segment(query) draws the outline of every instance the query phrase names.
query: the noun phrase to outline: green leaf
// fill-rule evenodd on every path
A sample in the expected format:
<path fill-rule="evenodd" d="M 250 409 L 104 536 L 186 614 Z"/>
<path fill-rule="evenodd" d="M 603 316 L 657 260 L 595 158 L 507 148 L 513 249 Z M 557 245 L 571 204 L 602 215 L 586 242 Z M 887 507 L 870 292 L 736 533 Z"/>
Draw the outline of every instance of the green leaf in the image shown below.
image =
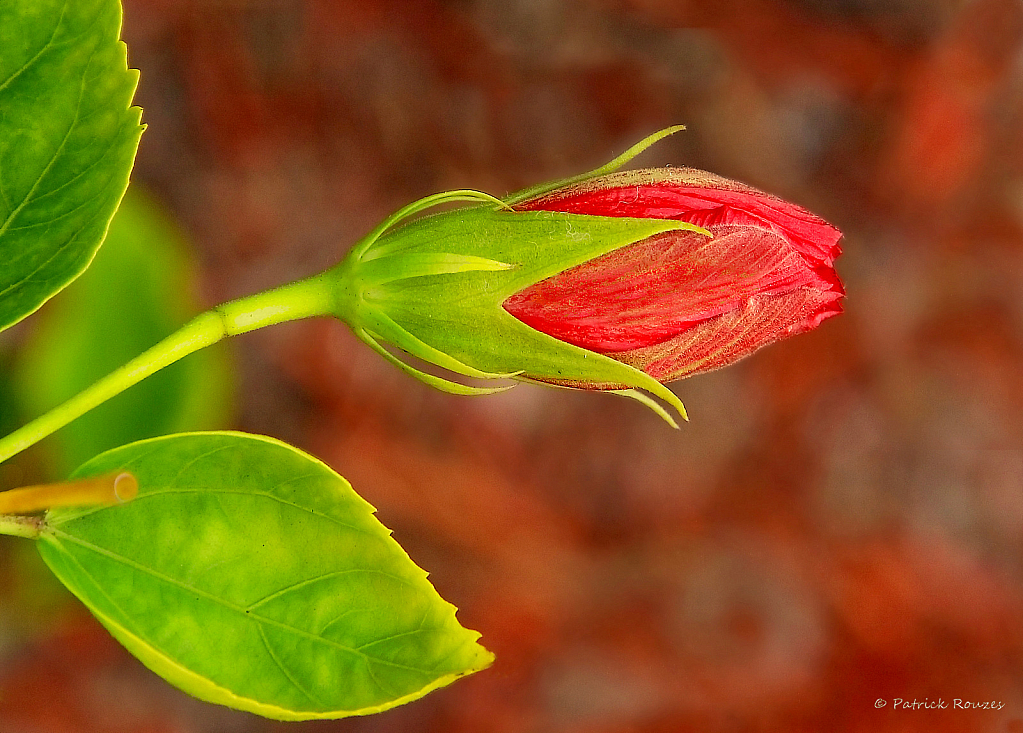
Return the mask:
<path fill-rule="evenodd" d="M 270 438 L 223 432 L 173 435 L 133 444 L 100 455 L 75 472 L 78 477 L 125 469 L 134 473 L 141 487 L 137 499 L 117 507 L 50 511 L 40 538 L 39 552 L 58 577 L 132 653 L 160 675 L 195 697 L 279 719 L 332 718 L 377 712 L 412 700 L 490 664 L 494 656 L 477 643 L 479 634 L 460 627 L 453 606 L 441 599 L 426 578 L 373 515 L 373 510 L 335 471 L 308 455 Z"/>
<path fill-rule="evenodd" d="M 125 45 L 119 41 L 122 8 L 117 0 L 5 0 L 0 5 L 0 264 L 0 331 L 35 311 L 41 304 L 77 277 L 88 265 L 102 241 L 109 222 L 125 190 L 139 140 L 141 110 L 130 105 L 139 74 L 127 68 Z"/>
<path fill-rule="evenodd" d="M 18 358 L 17 381 L 22 410 L 26 416 L 36 416 L 54 408 L 167 336 L 200 311 L 196 295 L 195 272 L 184 237 L 157 205 L 131 188 L 113 219 L 105 243 L 88 271 L 44 309 Z M 219 344 L 185 357 L 69 424 L 48 440 L 47 463 L 58 478 L 98 453 L 129 442 L 167 433 L 220 428 L 228 421 L 231 374 L 224 344 Z"/>

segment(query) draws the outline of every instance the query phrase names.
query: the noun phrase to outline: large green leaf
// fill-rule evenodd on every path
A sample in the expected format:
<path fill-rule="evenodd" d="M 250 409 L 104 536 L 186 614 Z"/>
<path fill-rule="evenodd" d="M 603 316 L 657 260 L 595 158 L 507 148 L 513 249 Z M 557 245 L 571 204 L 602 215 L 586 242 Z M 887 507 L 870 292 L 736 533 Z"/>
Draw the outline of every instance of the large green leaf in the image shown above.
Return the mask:
<path fill-rule="evenodd" d="M 77 277 L 87 267 L 125 190 L 141 132 L 139 107 L 129 107 L 139 75 L 127 67 L 125 45 L 119 41 L 121 6 L 117 0 L 3 0 L 0 4 L 0 330 L 20 320 Z"/>
<path fill-rule="evenodd" d="M 56 406 L 158 342 L 198 312 L 194 271 L 183 236 L 156 204 L 138 193 L 132 186 L 110 225 L 106 240 L 89 270 L 41 311 L 37 324 L 19 354 L 17 376 L 19 399 L 25 417 L 35 417 Z M 224 427 L 227 417 L 230 376 L 223 343 L 185 357 L 67 425 L 47 440 L 47 465 L 60 477 L 98 453 L 126 443 L 162 434 Z"/>
<path fill-rule="evenodd" d="M 126 446 L 100 455 L 75 472 L 79 477 L 127 469 L 139 478 L 139 498 L 113 508 L 50 511 L 38 545 L 43 558 L 61 580 L 127 648 L 153 670 L 195 697 L 280 719 L 330 718 L 377 712 L 411 700 L 489 665 L 494 657 L 476 641 L 480 635 L 459 626 L 453 606 L 445 602 L 345 480 L 316 459 L 275 440 L 237 433 L 196 433 L 163 437 Z"/>

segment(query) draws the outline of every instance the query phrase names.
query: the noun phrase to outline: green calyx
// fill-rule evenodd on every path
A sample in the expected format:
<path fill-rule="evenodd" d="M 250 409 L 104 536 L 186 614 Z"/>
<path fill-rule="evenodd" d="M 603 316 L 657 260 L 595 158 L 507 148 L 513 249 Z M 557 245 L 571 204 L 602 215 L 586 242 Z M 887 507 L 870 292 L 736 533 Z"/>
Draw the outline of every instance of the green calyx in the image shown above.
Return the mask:
<path fill-rule="evenodd" d="M 700 227 L 670 220 L 602 217 L 544 211 L 515 212 L 513 205 L 559 188 L 613 172 L 663 138 L 685 129 L 679 124 L 654 133 L 603 166 L 578 176 L 534 186 L 500 199 L 478 191 L 460 190 L 428 196 L 397 211 L 354 247 L 344 261 L 325 275 L 333 285 L 334 314 L 348 323 L 361 340 L 399 368 L 427 384 L 452 394 L 473 395 L 504 391 L 515 384 L 481 388 L 420 370 L 386 348 L 386 344 L 455 375 L 477 380 L 506 379 L 528 380 L 566 387 L 603 389 L 641 402 L 676 428 L 676 421 L 650 394 L 671 405 L 686 420 L 683 403 L 669 389 L 643 372 L 604 355 L 563 342 L 521 322 L 502 307 L 506 298 L 540 281 L 605 254 L 663 232 L 686 229 L 710 235 Z M 432 215 L 390 231 L 404 220 L 435 206 L 455 202 L 474 202 L 478 205 Z"/>
<path fill-rule="evenodd" d="M 664 232 L 685 229 L 701 231 L 698 227 L 670 220 L 601 217 L 542 211 L 516 212 L 483 205 L 428 216 L 387 234 L 376 234 L 368 245 L 361 244 L 329 275 L 335 287 L 335 315 L 346 321 L 363 341 L 405 371 L 432 386 L 459 394 L 477 394 L 503 390 L 472 386 L 416 369 L 385 348 L 384 343 L 454 374 L 475 379 L 523 379 L 584 388 L 599 385 L 642 402 L 673 424 L 671 417 L 655 402 L 637 390 L 641 389 L 670 404 L 685 418 L 684 406 L 672 392 L 645 373 L 606 356 L 564 342 L 527 326 L 502 308 L 509 296 L 535 283 L 607 253 Z"/>

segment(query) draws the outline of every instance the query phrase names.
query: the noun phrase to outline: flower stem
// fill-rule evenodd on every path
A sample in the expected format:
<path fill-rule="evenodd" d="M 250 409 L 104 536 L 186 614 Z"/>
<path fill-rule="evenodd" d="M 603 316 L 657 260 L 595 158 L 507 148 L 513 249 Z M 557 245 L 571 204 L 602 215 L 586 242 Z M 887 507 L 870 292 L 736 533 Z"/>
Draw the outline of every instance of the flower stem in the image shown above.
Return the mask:
<path fill-rule="evenodd" d="M 334 299 L 332 283 L 322 274 L 314 277 L 223 304 L 196 317 L 181 328 L 151 348 L 59 406 L 0 440 L 0 463 L 39 441 L 88 411 L 161 369 L 189 354 L 219 341 L 224 338 L 278 323 L 332 313 Z M 0 533 L 5 532 L 0 524 Z"/>

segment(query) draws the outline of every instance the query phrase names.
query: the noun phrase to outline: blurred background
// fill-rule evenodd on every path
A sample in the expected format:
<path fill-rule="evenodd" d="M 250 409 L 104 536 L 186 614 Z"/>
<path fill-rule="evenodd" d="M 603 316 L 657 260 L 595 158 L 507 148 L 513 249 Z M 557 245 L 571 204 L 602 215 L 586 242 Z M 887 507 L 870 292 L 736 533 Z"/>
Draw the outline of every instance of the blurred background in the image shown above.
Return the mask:
<path fill-rule="evenodd" d="M 14 426 L 76 388 L 53 364 L 117 365 L 199 308 L 312 274 L 333 264 L 383 217 L 415 198 L 460 186 L 501 193 L 596 167 L 655 129 L 682 122 L 688 129 L 647 151 L 635 165 L 690 165 L 744 181 L 811 209 L 845 231 L 846 313 L 811 333 L 769 347 L 734 367 L 674 384 L 692 419 L 674 432 L 641 406 L 607 396 L 525 386 L 491 397 L 463 398 L 437 393 L 393 369 L 334 321 L 295 322 L 236 338 L 229 351 L 186 363 L 149 397 L 129 397 L 104 419 L 129 437 L 79 427 L 0 467 L 0 489 L 57 476 L 105 445 L 178 428 L 228 426 L 278 437 L 319 456 L 348 478 L 498 660 L 492 668 L 396 710 L 367 718 L 286 725 L 198 702 L 174 690 L 123 651 L 49 575 L 25 540 L 0 537 L 0 730 L 4 733 L 468 733 L 664 733 L 756 731 L 1023 731 L 1023 2 L 1003 0 L 125 0 L 124 34 L 146 124 L 129 198 L 94 269 L 93 296 L 65 293 L 0 341 L 0 424 Z M 892 709 L 895 699 L 1001 701 L 1001 711 Z M 99 304 L 95 293 L 121 294 L 152 274 L 146 302 Z M 90 328 L 101 335 L 76 348 L 70 335 Z"/>

